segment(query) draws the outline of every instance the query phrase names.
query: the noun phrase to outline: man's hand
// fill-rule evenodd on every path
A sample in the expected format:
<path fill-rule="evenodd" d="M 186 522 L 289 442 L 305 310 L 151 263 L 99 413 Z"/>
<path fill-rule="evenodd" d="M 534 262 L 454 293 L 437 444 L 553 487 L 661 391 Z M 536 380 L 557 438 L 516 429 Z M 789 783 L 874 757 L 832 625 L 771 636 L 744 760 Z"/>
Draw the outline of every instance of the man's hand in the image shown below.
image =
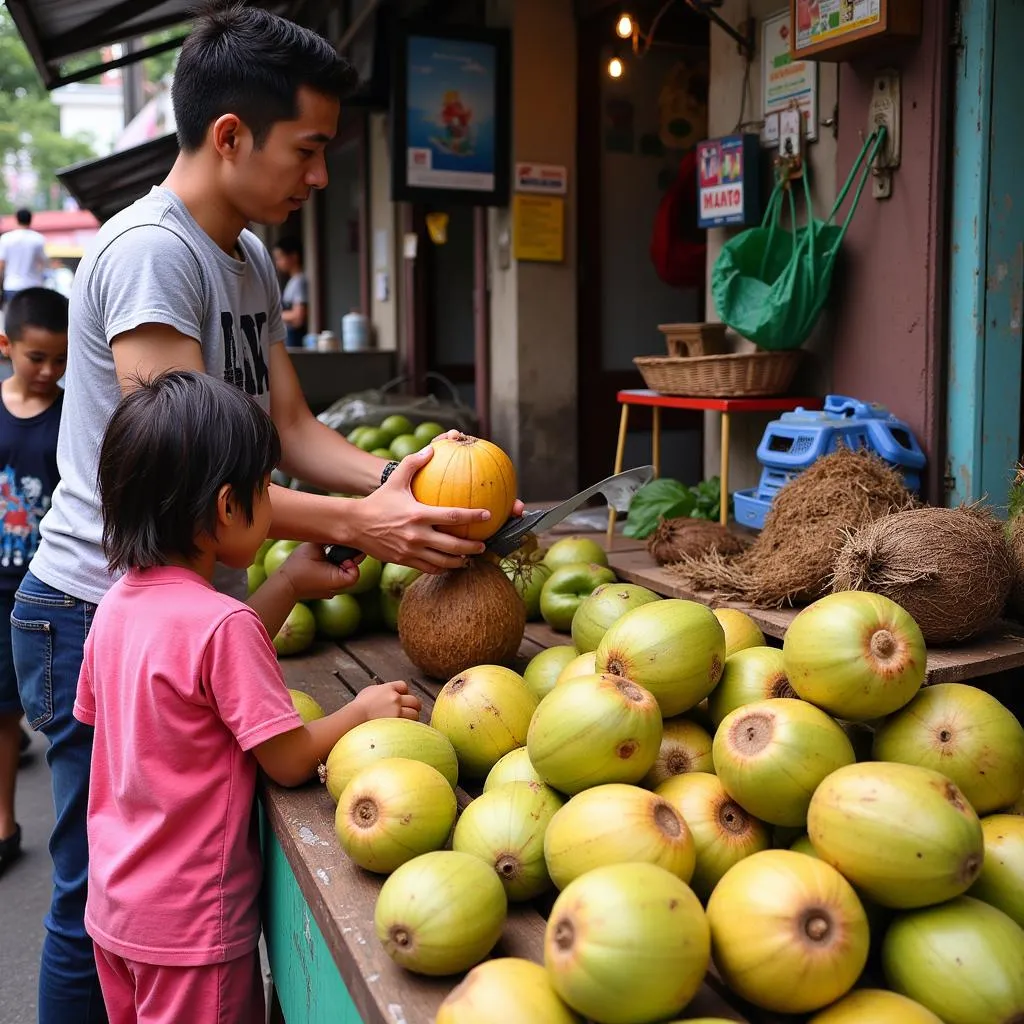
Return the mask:
<path fill-rule="evenodd" d="M 488 510 L 430 506 L 419 503 L 412 494 L 411 481 L 416 472 L 430 460 L 434 452 L 429 446 L 402 460 L 385 484 L 368 496 L 350 505 L 348 509 L 355 521 L 357 539 L 352 542 L 368 554 L 388 562 L 396 562 L 434 574 L 464 566 L 466 558 L 483 552 L 486 546 L 480 541 L 463 539 L 441 531 L 438 527 L 451 527 L 489 520 L 491 514 Z"/>
<path fill-rule="evenodd" d="M 347 560 L 340 566 L 335 566 L 325 559 L 323 546 L 306 543 L 295 549 L 277 571 L 288 580 L 297 601 L 331 598 L 339 592 L 356 584 L 359 579 L 359 569 L 355 562 Z"/>

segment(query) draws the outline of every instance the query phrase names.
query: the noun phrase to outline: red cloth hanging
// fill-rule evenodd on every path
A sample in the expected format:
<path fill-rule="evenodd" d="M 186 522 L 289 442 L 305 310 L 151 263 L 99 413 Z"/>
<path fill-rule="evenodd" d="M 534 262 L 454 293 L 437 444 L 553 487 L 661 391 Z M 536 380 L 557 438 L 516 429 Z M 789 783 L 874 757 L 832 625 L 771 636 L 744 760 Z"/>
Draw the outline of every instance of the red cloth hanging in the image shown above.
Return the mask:
<path fill-rule="evenodd" d="M 664 194 L 655 217 L 650 247 L 650 257 L 658 275 L 666 284 L 679 288 L 703 288 L 705 284 L 707 243 L 705 234 L 698 226 L 697 156 L 695 148 L 686 152 L 680 162 L 676 178 Z"/>

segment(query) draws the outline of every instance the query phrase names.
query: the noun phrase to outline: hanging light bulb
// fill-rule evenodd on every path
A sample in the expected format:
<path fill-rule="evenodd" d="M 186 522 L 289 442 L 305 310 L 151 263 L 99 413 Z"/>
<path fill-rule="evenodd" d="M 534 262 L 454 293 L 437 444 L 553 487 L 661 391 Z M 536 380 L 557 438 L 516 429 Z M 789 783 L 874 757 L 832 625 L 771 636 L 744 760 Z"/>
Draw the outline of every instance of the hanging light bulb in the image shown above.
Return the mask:
<path fill-rule="evenodd" d="M 616 32 L 620 38 L 627 39 L 633 35 L 634 29 L 634 25 L 633 20 L 628 13 L 623 13 L 618 20 L 616 26 Z"/>
<path fill-rule="evenodd" d="M 609 62 L 607 68 L 609 76 L 613 79 L 618 79 L 622 77 L 624 70 L 624 66 L 622 60 L 617 57 L 613 57 Z"/>

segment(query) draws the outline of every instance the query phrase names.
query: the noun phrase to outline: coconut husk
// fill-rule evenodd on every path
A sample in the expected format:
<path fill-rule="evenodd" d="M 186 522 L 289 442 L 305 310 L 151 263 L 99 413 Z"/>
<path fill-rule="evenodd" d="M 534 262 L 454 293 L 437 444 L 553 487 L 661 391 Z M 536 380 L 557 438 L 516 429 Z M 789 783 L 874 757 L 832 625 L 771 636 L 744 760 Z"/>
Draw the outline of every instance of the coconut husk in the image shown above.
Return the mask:
<path fill-rule="evenodd" d="M 837 591 L 862 590 L 880 594 L 896 602 L 916 620 L 927 644 L 962 643 L 992 628 L 1001 615 L 1012 584 L 1013 570 L 1002 524 L 986 509 L 978 505 L 955 508 L 923 507 L 893 513 L 850 533 L 837 558 L 832 590 Z"/>
<path fill-rule="evenodd" d="M 720 524 L 700 519 L 682 517 L 661 520 L 655 531 L 647 540 L 647 550 L 660 565 L 673 564 L 688 556 L 695 556 L 712 551 L 725 555 L 738 554 L 746 548 L 748 543 Z"/>
<path fill-rule="evenodd" d="M 1024 515 L 1019 515 L 1008 524 L 1008 545 L 1013 573 L 1011 588 L 1007 604 L 1007 613 L 1017 621 L 1024 623 Z"/>
<path fill-rule="evenodd" d="M 435 679 L 446 680 L 471 667 L 482 664 L 509 664 L 516 656 L 524 635 L 526 612 L 524 603 L 502 570 L 484 556 L 469 559 L 467 567 L 435 575 L 424 574 L 408 586 L 399 606 L 398 629 L 402 649 L 414 666 Z"/>
<path fill-rule="evenodd" d="M 709 591 L 720 598 L 744 601 L 764 608 L 811 603 L 830 591 L 835 558 L 844 543 L 847 530 L 856 529 L 890 512 L 914 504 L 901 476 L 874 454 L 842 448 L 819 459 L 777 493 L 762 530 L 750 548 L 736 557 L 712 552 L 685 558 L 667 570 L 693 591 Z"/>

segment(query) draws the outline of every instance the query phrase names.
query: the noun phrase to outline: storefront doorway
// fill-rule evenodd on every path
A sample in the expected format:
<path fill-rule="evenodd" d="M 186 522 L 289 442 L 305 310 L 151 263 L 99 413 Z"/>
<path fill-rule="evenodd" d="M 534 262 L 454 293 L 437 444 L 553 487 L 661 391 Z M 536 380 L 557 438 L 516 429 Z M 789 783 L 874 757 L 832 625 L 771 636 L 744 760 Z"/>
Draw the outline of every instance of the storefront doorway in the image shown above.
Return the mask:
<path fill-rule="evenodd" d="M 675 180 L 682 155 L 706 134 L 708 22 L 681 3 L 670 8 L 657 26 L 653 45 L 639 58 L 615 33 L 620 7 L 606 5 L 579 24 L 578 244 L 579 460 L 581 483 L 599 479 L 611 471 L 618 421 L 617 390 L 644 386 L 632 361 L 635 356 L 667 353 L 658 324 L 703 320 L 704 287 L 674 288 L 660 280 L 650 256 L 650 241 L 661 198 Z M 702 457 L 702 419 L 700 414 L 677 413 L 663 420 L 663 474 L 692 482 L 700 478 Z M 650 417 L 637 414 L 627 442 L 626 464 L 644 463 L 650 460 Z M 646 34 L 662 3 L 631 3 L 630 11 Z M 621 59 L 621 76 L 609 75 L 609 61 Z"/>

